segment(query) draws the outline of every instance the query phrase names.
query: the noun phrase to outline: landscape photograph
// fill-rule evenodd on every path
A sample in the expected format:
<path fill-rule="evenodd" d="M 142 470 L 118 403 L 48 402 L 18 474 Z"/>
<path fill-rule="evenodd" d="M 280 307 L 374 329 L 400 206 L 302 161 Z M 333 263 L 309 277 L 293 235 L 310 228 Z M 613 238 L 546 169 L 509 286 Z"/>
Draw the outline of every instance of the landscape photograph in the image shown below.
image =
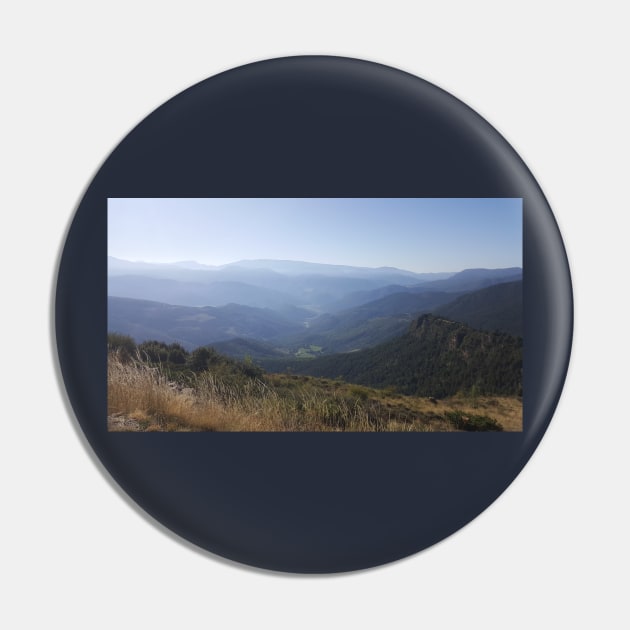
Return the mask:
<path fill-rule="evenodd" d="M 117 432 L 522 432 L 522 360 L 523 338 L 522 200 L 509 198 L 207 198 L 112 198 L 108 199 L 107 322 L 108 431 Z"/>

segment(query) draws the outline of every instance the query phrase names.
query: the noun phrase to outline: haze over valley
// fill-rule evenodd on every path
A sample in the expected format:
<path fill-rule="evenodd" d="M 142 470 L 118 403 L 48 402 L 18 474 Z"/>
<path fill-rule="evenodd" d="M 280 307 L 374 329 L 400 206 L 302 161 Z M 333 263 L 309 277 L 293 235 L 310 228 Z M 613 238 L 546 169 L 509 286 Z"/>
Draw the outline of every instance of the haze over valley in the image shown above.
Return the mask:
<path fill-rule="evenodd" d="M 522 202 L 517 199 L 110 199 L 108 207 L 108 427 L 116 431 L 517 431 L 522 429 Z"/>
<path fill-rule="evenodd" d="M 305 356 L 313 345 L 318 355 L 364 349 L 403 333 L 413 319 L 423 313 L 454 313 L 457 320 L 488 330 L 496 329 L 518 335 L 522 331 L 520 290 L 521 268 L 463 270 L 459 272 L 418 273 L 392 268 L 375 269 L 288 261 L 242 261 L 220 267 L 206 267 L 193 262 L 165 264 L 136 263 L 108 257 L 108 330 L 130 335 L 137 341 L 155 340 L 180 343 L 187 349 L 232 340 L 263 342 L 262 355 L 268 356 L 270 348 L 289 356 Z M 240 356 L 239 344 L 222 344 L 226 354 Z M 484 320 L 475 313 L 484 306 L 491 312 Z M 252 343 L 248 355 L 255 358 L 260 354 Z M 502 287 L 489 292 L 483 290 L 496 285 Z M 462 302 L 463 296 L 473 293 L 470 298 Z"/>

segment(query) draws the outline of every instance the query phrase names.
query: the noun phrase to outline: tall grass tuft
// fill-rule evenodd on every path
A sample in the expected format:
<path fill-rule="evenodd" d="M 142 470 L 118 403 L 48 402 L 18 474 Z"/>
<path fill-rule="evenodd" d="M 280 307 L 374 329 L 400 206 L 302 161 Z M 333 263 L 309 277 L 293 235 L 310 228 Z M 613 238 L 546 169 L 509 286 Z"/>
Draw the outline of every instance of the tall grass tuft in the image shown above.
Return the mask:
<path fill-rule="evenodd" d="M 381 410 L 372 409 L 363 397 L 350 398 L 334 391 L 320 391 L 316 388 L 303 386 L 280 393 L 260 379 L 244 379 L 236 384 L 223 381 L 210 371 L 189 374 L 186 384 L 171 382 L 159 366 L 151 366 L 138 359 L 130 361 L 114 352 L 109 354 L 108 371 L 108 413 L 111 430 L 119 430 L 123 427 L 115 419 L 124 419 L 127 427 L 132 422 L 136 430 L 209 431 L 357 431 L 410 430 L 406 423 L 388 422 Z M 429 427 L 416 426 L 413 430 L 430 430 Z"/>

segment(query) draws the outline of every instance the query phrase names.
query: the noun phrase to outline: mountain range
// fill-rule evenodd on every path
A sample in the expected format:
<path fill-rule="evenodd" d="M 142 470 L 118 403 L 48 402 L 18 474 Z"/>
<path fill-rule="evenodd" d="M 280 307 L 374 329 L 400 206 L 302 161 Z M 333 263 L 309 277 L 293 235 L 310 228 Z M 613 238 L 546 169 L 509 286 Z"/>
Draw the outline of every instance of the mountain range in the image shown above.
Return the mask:
<path fill-rule="evenodd" d="M 292 261 L 252 260 L 214 267 L 189 261 L 168 264 L 132 262 L 110 257 L 108 261 L 108 330 L 133 336 L 138 341 L 153 339 L 168 342 L 178 342 L 188 349 L 201 345 L 221 344 L 221 351 L 236 357 L 250 356 L 256 359 L 290 356 L 313 356 L 365 349 L 405 333 L 411 322 L 421 313 L 436 313 L 479 329 L 504 331 L 516 335 L 522 334 L 522 272 L 520 268 L 496 269 L 470 269 L 455 273 L 420 274 L 391 267 L 371 268 Z"/>
<path fill-rule="evenodd" d="M 108 331 L 129 335 L 138 341 L 155 340 L 167 342 L 178 342 L 188 349 L 206 345 L 219 341 L 242 337 L 263 340 L 272 339 L 281 335 L 301 330 L 301 326 L 291 322 L 272 310 L 231 304 L 220 307 L 193 307 L 165 304 L 152 301 L 113 297 L 109 296 L 108 301 Z"/>
<path fill-rule="evenodd" d="M 138 298 L 188 306 L 221 306 L 230 302 L 265 308 L 276 308 L 287 304 L 321 312 L 328 310 L 328 306 L 355 292 L 366 292 L 388 285 L 411 287 L 449 278 L 452 273 L 416 273 L 389 267 L 371 268 L 289 261 L 241 261 L 217 267 L 202 265 L 193 262 L 161 263 L 132 262 L 108 257 L 108 296 Z"/>
<path fill-rule="evenodd" d="M 522 280 L 498 284 L 462 295 L 449 303 L 441 305 L 434 309 L 434 313 L 441 315 L 449 319 L 465 323 L 473 328 L 484 330 L 499 330 L 518 337 L 523 337 L 523 287 Z"/>
<path fill-rule="evenodd" d="M 379 389 L 390 388 L 399 394 L 440 398 L 461 392 L 507 396 L 522 395 L 523 284 L 521 268 L 467 269 L 457 272 L 421 274 L 391 267 L 371 268 L 276 260 L 241 261 L 221 266 L 210 266 L 191 261 L 164 264 L 126 261 L 110 257 L 108 261 L 108 332 L 131 336 L 137 343 L 153 340 L 183 346 L 177 352 L 192 351 L 203 346 L 214 346 L 215 352 L 261 366 L 268 371 L 335 379 Z"/>

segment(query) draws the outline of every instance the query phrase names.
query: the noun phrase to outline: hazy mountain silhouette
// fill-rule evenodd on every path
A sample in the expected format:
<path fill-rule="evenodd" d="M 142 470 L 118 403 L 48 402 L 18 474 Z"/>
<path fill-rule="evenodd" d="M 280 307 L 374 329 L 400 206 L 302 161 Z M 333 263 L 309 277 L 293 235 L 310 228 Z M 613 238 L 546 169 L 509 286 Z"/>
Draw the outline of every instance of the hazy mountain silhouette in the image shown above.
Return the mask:
<path fill-rule="evenodd" d="M 466 294 L 449 303 L 436 307 L 433 312 L 453 320 L 463 322 L 474 328 L 491 331 L 496 330 L 509 333 L 516 336 L 523 336 L 523 281 L 517 281 L 494 285 L 490 287 Z"/>
<path fill-rule="evenodd" d="M 192 307 L 166 304 L 152 301 L 113 297 L 108 297 L 108 330 L 132 336 L 138 342 L 153 339 L 166 342 L 178 342 L 189 349 L 219 341 L 240 337 L 262 340 L 272 339 L 291 330 L 299 330 L 300 326 L 287 320 L 274 311 L 234 304 L 217 307 Z"/>

